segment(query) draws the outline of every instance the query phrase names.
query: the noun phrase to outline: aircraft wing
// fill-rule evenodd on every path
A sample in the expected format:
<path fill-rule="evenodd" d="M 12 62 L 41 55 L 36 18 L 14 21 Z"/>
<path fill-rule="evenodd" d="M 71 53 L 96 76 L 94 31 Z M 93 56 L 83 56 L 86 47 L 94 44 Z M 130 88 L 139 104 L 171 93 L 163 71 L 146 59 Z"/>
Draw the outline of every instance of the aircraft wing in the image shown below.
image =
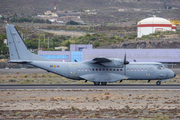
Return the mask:
<path fill-rule="evenodd" d="M 111 73 L 104 74 L 102 73 L 98 73 L 96 74 L 90 74 L 79 76 L 80 77 L 83 79 L 94 82 L 115 82 L 120 80 L 124 80 L 130 78 L 128 76 L 119 74 Z"/>
<path fill-rule="evenodd" d="M 95 58 L 90 62 L 95 63 L 101 63 L 105 62 L 109 62 L 113 61 L 109 59 L 104 57 L 97 57 Z"/>

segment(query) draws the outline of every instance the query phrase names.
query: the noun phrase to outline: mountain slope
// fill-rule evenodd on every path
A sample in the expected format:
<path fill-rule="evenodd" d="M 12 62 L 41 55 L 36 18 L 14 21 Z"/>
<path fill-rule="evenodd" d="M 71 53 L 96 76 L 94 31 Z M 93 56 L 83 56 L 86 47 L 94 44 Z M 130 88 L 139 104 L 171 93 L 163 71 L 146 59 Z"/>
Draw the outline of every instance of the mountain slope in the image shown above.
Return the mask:
<path fill-rule="evenodd" d="M 53 10 L 54 2 L 55 1 L 56 1 L 57 9 L 58 10 L 71 10 L 90 9 L 98 9 L 115 8 L 139 8 L 144 9 L 142 8 L 149 9 L 155 9 L 164 8 L 164 5 L 176 6 L 180 6 L 180 2 L 179 0 L 42 0 L 0 0 L 0 14 L 15 14 L 13 13 L 21 14 L 25 14 L 42 13 L 47 10 Z"/>

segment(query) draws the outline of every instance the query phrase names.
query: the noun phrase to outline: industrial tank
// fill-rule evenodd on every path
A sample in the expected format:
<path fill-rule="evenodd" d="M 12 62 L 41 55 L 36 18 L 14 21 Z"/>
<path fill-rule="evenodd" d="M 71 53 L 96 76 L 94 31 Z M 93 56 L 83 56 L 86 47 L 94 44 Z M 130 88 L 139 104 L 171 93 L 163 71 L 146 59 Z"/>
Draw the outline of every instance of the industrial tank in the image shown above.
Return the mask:
<path fill-rule="evenodd" d="M 148 35 L 152 33 L 156 33 L 158 31 L 172 31 L 172 28 L 174 32 L 175 29 L 173 28 L 175 28 L 169 20 L 162 18 L 154 16 L 153 17 L 147 18 L 142 20 L 138 22 L 137 29 L 137 34 L 138 38 L 140 38 L 144 35 Z"/>

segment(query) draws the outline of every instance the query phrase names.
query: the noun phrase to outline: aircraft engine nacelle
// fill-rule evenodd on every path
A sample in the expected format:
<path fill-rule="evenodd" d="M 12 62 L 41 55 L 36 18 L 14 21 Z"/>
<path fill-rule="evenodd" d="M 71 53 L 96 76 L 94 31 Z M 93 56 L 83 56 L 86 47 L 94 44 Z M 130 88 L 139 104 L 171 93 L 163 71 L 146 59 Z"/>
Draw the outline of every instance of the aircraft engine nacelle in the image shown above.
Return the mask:
<path fill-rule="evenodd" d="M 109 67 L 121 67 L 122 69 L 124 62 L 124 61 L 120 59 L 111 59 L 110 58 L 111 62 L 107 62 L 101 63 L 103 65 Z"/>

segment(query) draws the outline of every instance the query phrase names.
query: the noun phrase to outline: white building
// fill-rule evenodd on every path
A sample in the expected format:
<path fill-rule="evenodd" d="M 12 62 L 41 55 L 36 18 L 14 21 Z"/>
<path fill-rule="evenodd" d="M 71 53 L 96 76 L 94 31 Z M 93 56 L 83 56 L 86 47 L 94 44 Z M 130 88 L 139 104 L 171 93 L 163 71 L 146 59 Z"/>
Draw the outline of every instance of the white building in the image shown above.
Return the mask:
<path fill-rule="evenodd" d="M 140 21 L 138 23 L 137 28 L 138 26 L 137 30 L 137 34 L 138 38 L 140 38 L 144 35 L 148 35 L 152 33 L 156 33 L 158 31 L 176 31 L 176 26 L 172 25 L 172 23 L 168 20 L 163 18 L 152 16 L 154 17 L 147 18 Z"/>

